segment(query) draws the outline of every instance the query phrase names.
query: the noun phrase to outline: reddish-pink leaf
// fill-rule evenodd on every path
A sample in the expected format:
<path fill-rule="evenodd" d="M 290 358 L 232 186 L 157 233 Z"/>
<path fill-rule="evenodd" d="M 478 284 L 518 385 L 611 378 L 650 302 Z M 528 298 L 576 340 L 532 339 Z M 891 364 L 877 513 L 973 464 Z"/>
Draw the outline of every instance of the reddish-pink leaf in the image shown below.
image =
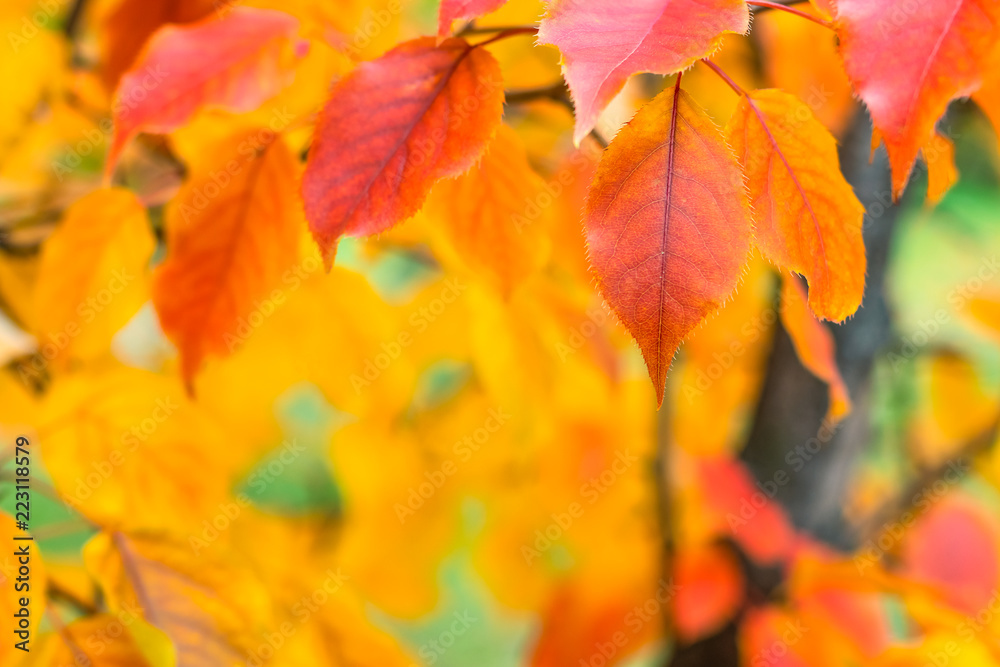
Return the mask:
<path fill-rule="evenodd" d="M 541 23 L 538 34 L 539 42 L 556 45 L 562 53 L 564 73 L 574 100 L 576 119 L 575 139 L 578 143 L 596 124 L 599 114 L 619 91 L 629 76 L 640 71 L 668 74 L 680 71 L 719 48 L 724 32 L 745 33 L 749 27 L 749 10 L 744 0 L 557 0 L 550 5 L 547 16 Z"/>
<path fill-rule="evenodd" d="M 443 38 L 449 34 L 452 22 L 459 19 L 472 19 L 497 10 L 505 4 L 507 0 L 441 0 L 439 15 L 438 35 Z"/>
<path fill-rule="evenodd" d="M 181 127 L 200 108 L 214 107 L 236 112 L 251 111 L 290 83 L 294 75 L 292 64 L 295 58 L 304 55 L 307 43 L 294 39 L 299 25 L 297 19 L 280 11 L 252 8 L 236 8 L 221 19 L 210 18 L 190 25 L 163 27 L 154 34 L 132 68 L 122 76 L 116 95 L 114 111 L 114 134 L 104 173 L 109 177 L 126 143 L 139 132 L 166 133 Z"/>
<path fill-rule="evenodd" d="M 748 469 L 740 462 L 723 458 L 701 461 L 699 472 L 701 483 L 706 490 L 706 498 L 712 509 L 721 516 L 729 529 L 733 539 L 755 561 L 766 564 L 782 562 L 791 555 L 795 541 L 795 534 L 790 521 L 783 508 L 772 499 L 778 488 L 777 478 L 767 479 L 756 485 Z"/>
<path fill-rule="evenodd" d="M 643 107 L 610 145 L 599 166 L 588 197 L 585 222 L 589 253 L 603 296 L 638 343 L 656 391 L 658 404 L 662 404 L 666 372 L 678 347 L 687 334 L 722 304 L 735 288 L 747 259 L 750 245 L 751 225 L 747 195 L 737 160 L 710 119 L 677 84 Z"/>
<path fill-rule="evenodd" d="M 503 88 L 498 64 L 488 52 L 453 37 L 435 47 L 435 38 L 423 38 L 402 44 L 379 59 L 362 64 L 337 84 L 319 118 L 302 183 L 302 194 L 310 229 L 329 265 L 338 240 L 343 234 L 368 235 L 382 232 L 416 214 L 436 180 L 461 174 L 479 159 L 500 123 L 502 114 Z"/>
<path fill-rule="evenodd" d="M 964 494 L 956 494 L 939 501 L 915 524 L 907 536 L 903 551 L 903 563 L 909 574 L 917 579 L 933 583 L 941 588 L 954 605 L 970 613 L 975 613 L 986 608 L 1000 583 L 1000 521 L 974 498 Z M 949 469 L 947 480 L 952 482 L 960 474 L 961 470 Z M 934 498 L 925 492 L 924 502 Z"/>
<path fill-rule="evenodd" d="M 942 116 L 951 100 L 971 94 L 979 88 L 988 70 L 988 59 L 1000 38 L 1000 3 L 992 0 L 837 0 L 837 29 L 847 72 L 858 94 L 866 104 L 888 150 L 892 171 L 893 195 L 897 198 L 902 194 L 919 151 L 931 138 L 935 123 Z"/>

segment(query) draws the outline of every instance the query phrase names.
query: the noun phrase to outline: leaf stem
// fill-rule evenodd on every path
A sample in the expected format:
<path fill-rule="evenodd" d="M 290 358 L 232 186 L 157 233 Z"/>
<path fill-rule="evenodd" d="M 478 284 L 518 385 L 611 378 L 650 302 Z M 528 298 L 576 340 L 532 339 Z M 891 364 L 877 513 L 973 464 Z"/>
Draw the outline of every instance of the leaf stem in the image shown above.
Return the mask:
<path fill-rule="evenodd" d="M 499 29 L 499 33 L 484 41 L 473 45 L 473 48 L 481 47 L 494 42 L 511 37 L 525 34 L 529 34 L 533 35 L 537 34 L 538 28 L 534 26 L 513 26 L 515 27 L 499 28 L 490 29 L 491 32 Z"/>
<path fill-rule="evenodd" d="M 747 97 L 746 91 L 733 81 L 719 66 L 707 59 L 702 59 L 701 62 L 707 66 L 728 84 L 731 89 L 739 95 L 742 96 Z"/>
<path fill-rule="evenodd" d="M 519 25 L 487 26 L 478 26 L 471 22 L 455 34 L 456 37 L 462 37 L 470 35 L 483 34 L 489 34 L 499 32 L 505 32 L 513 30 L 523 30 L 527 29 L 537 33 L 537 27 L 533 26 Z"/>
<path fill-rule="evenodd" d="M 751 6 L 782 11 L 804 18 L 827 28 L 833 29 L 833 25 L 830 21 L 801 10 L 786 5 L 779 2 L 773 2 L 769 0 L 747 0 L 747 4 Z"/>

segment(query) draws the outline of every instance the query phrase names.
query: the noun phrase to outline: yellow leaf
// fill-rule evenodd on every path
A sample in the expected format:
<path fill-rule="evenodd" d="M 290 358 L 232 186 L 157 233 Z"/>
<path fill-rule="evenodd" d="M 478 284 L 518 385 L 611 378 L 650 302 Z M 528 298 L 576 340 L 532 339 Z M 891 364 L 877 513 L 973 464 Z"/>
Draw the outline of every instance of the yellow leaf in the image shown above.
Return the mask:
<path fill-rule="evenodd" d="M 71 356 L 92 359 L 108 349 L 112 337 L 135 313 L 148 297 L 147 266 L 155 245 L 144 208 L 134 194 L 122 189 L 106 189 L 97 191 L 81 199 L 68 209 L 63 220 L 44 245 L 35 294 L 35 321 L 40 353 L 46 360 L 59 363 Z"/>

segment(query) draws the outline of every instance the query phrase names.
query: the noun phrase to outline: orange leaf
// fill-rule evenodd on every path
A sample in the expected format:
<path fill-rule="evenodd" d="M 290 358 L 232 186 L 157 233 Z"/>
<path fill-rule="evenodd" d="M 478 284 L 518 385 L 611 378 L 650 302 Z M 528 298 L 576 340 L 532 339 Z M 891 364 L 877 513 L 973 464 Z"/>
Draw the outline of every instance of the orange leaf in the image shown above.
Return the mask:
<path fill-rule="evenodd" d="M 745 582 L 742 567 L 730 548 L 720 545 L 707 545 L 691 549 L 682 549 L 677 556 L 675 566 L 677 593 L 675 600 L 675 623 L 679 638 L 687 644 L 713 634 L 734 617 L 744 599 Z"/>
<path fill-rule="evenodd" d="M 802 364 L 817 377 L 829 385 L 829 404 L 827 419 L 835 423 L 839 421 L 851 411 L 851 405 L 846 386 L 836 364 L 834 342 L 831 333 L 819 322 L 807 308 L 806 293 L 799 279 L 793 275 L 785 275 L 782 280 L 781 301 L 781 314 L 782 322 L 792 341 Z"/>
<path fill-rule="evenodd" d="M 939 202 L 951 187 L 958 181 L 959 175 L 955 163 L 955 148 L 953 142 L 948 138 L 939 133 L 935 133 L 929 141 L 921 149 L 923 158 L 927 166 L 928 176 L 928 182 L 927 199 L 933 204 Z"/>
<path fill-rule="evenodd" d="M 479 159 L 500 123 L 504 96 L 498 64 L 488 52 L 458 39 L 448 39 L 436 47 L 434 38 L 422 38 L 402 44 L 377 60 L 362 64 L 337 84 L 319 118 L 302 183 L 302 193 L 310 228 L 329 266 L 338 238 L 344 234 L 369 235 L 384 231 L 416 214 L 435 181 L 463 173 Z"/>
<path fill-rule="evenodd" d="M 216 107 L 235 112 L 252 111 L 290 82 L 293 76 L 290 59 L 303 55 L 304 42 L 297 42 L 292 54 L 293 39 L 298 28 L 297 19 L 273 9 L 236 8 L 220 20 L 209 19 L 187 26 L 166 26 L 153 35 L 132 68 L 122 76 L 116 95 L 114 110 L 114 135 L 105 167 L 105 177 L 110 178 L 117 160 L 128 141 L 139 132 L 167 133 L 182 126 L 201 108 Z"/>
<path fill-rule="evenodd" d="M 658 404 L 662 404 L 667 369 L 681 341 L 734 291 L 748 256 L 751 227 L 745 192 L 737 162 L 710 118 L 680 88 L 679 84 L 655 97 L 624 127 L 606 151 L 591 187 L 584 218 L 591 262 L 596 272 L 601 293 L 640 346 L 657 395 Z"/>
<path fill-rule="evenodd" d="M 809 108 L 794 96 L 777 90 L 760 90 L 743 97 L 727 128 L 727 135 L 744 166 L 755 214 L 756 242 L 768 258 L 785 268 L 805 276 L 809 282 L 809 305 L 819 318 L 840 321 L 854 313 L 861 303 L 864 290 L 866 262 L 862 233 L 864 209 L 840 171 L 835 139 L 816 119 Z"/>
<path fill-rule="evenodd" d="M 504 295 L 509 295 L 520 282 L 541 266 L 547 253 L 547 242 L 543 220 L 526 217 L 526 209 L 540 193 L 545 193 L 546 184 L 531 168 L 524 148 L 515 132 L 506 126 L 502 126 L 479 165 L 457 179 L 443 181 L 434 188 L 430 209 L 446 240 L 447 248 L 457 261 L 491 277 Z"/>
<path fill-rule="evenodd" d="M 894 198 L 901 196 L 921 147 L 930 140 L 937 120 L 942 116 L 951 100 L 971 94 L 978 89 L 988 69 L 988 59 L 1000 37 L 1000 5 L 993 0 L 925 0 L 915 3 L 910 0 L 885 0 L 875 3 L 868 0 L 838 0 L 836 25 L 846 69 L 857 93 L 869 108 L 874 124 L 880 131 L 889 153 Z"/>
<path fill-rule="evenodd" d="M 560 0 L 550 4 L 546 18 L 540 24 L 538 36 L 540 42 L 557 46 L 563 57 L 563 71 L 573 97 L 576 116 L 575 142 L 579 142 L 595 125 L 600 114 L 632 74 L 639 72 L 670 74 L 681 71 L 720 48 L 724 32 L 745 33 L 749 27 L 749 12 L 745 0 L 589 0 L 585 2 Z"/>
<path fill-rule="evenodd" d="M 252 315 L 267 315 L 258 301 L 281 302 L 270 290 L 278 291 L 284 273 L 292 269 L 297 257 L 299 228 L 294 197 L 296 170 L 295 158 L 280 138 L 257 152 L 243 152 L 250 144 L 246 134 L 232 138 L 233 151 L 219 149 L 216 163 L 193 174 L 167 213 L 168 256 L 155 275 L 153 301 L 166 334 L 180 349 L 182 374 L 191 393 L 192 379 L 207 354 L 225 355 L 232 351 L 243 336 L 239 328 L 258 325 Z M 220 184 L 220 175 L 231 180 Z M 232 158 L 236 155 L 244 156 L 242 162 Z"/>
<path fill-rule="evenodd" d="M 505 4 L 507 0 L 441 0 L 439 15 L 438 35 L 443 38 L 449 34 L 452 22 L 459 19 L 472 19 L 496 10 Z"/>

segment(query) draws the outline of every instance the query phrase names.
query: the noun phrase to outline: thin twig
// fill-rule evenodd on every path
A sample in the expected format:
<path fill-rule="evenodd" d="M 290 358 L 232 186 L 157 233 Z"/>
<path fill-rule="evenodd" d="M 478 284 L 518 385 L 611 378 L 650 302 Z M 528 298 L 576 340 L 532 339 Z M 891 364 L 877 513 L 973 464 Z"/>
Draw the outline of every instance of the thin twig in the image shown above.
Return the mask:
<path fill-rule="evenodd" d="M 520 30 L 529 29 L 533 32 L 537 32 L 537 27 L 533 26 L 518 25 L 490 26 L 485 27 L 475 25 L 474 22 L 471 22 L 454 35 L 457 37 L 464 37 L 469 35 L 488 34 L 499 32 L 506 32 L 516 30 Z"/>
<path fill-rule="evenodd" d="M 832 29 L 833 27 L 832 23 L 822 18 L 779 2 L 773 2 L 769 0 L 748 0 L 747 4 L 754 7 L 760 8 L 760 10 L 779 10 L 811 21 L 824 27 Z"/>
<path fill-rule="evenodd" d="M 73 5 L 67 17 L 64 29 L 64 33 L 69 40 L 73 40 L 79 27 L 80 22 L 83 16 L 87 0 L 76 0 Z"/>
<path fill-rule="evenodd" d="M 739 95 L 745 97 L 747 96 L 746 91 L 733 81 L 719 66 L 707 59 L 703 59 L 701 62 L 707 66 L 728 84 L 731 89 Z"/>
<path fill-rule="evenodd" d="M 533 26 L 519 26 L 517 27 L 512 27 L 501 30 L 499 33 L 488 39 L 473 45 L 473 48 L 484 46 L 500 40 L 519 35 L 536 35 L 538 28 Z"/>

